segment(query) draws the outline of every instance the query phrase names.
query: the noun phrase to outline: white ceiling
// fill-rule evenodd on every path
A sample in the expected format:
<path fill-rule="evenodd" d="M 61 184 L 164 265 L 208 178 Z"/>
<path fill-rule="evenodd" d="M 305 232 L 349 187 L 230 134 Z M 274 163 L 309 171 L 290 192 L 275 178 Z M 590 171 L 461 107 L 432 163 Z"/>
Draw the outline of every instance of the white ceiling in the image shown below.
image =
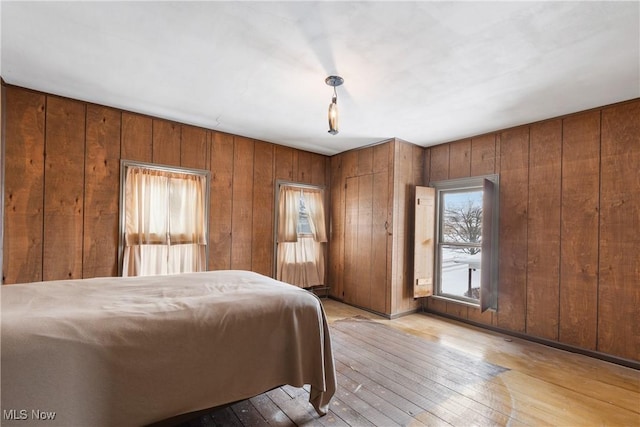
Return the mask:
<path fill-rule="evenodd" d="M 326 154 L 332 154 L 394 137 L 427 146 L 629 99 L 640 97 L 640 2 L 242 2 L 1 2 L 1 75 L 7 83 Z M 323 80 L 334 73 L 346 80 L 337 90 L 340 113 L 340 134 L 333 136 L 327 133 L 327 109 L 333 91 Z"/>

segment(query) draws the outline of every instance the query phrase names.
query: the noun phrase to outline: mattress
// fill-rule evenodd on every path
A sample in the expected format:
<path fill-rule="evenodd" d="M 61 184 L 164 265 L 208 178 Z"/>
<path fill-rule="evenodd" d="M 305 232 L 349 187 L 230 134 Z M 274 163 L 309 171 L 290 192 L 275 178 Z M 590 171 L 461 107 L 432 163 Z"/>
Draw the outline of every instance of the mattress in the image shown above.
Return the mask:
<path fill-rule="evenodd" d="M 175 275 L 54 281 L 3 286 L 1 292 L 1 397 L 3 426 L 41 424 L 44 416 L 48 426 L 136 426 L 149 424 L 182 414 L 249 398 L 284 384 L 299 387 L 310 384 L 310 402 L 320 415 L 325 414 L 336 386 L 335 372 L 328 325 L 320 300 L 310 292 L 252 272 L 232 270 Z"/>

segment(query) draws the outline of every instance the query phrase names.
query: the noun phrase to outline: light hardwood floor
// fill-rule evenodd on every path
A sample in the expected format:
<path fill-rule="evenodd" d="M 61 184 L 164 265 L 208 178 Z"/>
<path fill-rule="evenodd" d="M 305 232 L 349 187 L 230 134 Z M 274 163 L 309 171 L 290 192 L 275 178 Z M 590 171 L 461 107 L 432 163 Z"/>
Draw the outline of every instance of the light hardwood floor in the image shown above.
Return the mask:
<path fill-rule="evenodd" d="M 339 386 L 327 415 L 319 418 L 308 402 L 309 388 L 280 387 L 250 399 L 204 413 L 185 422 L 163 424 L 183 427 L 246 426 L 279 426 L 283 427 L 388 426 L 556 426 L 579 427 L 603 426 L 640 427 L 640 371 L 428 314 L 418 313 L 390 320 L 330 299 L 322 299 L 330 325 Z M 378 328 L 362 318 L 386 325 L 392 328 Z M 354 317 L 362 329 L 353 329 Z M 482 371 L 466 371 L 468 367 Z"/>
<path fill-rule="evenodd" d="M 590 357 L 561 350 L 432 315 L 417 313 L 390 320 L 330 299 L 322 299 L 330 324 L 340 319 L 358 316 L 365 317 L 485 361 L 509 369 L 498 375 L 486 384 L 486 392 L 476 396 L 477 400 L 502 411 L 509 410 L 515 419 L 524 420 L 531 425 L 583 426 L 607 425 L 618 426 L 640 426 L 640 371 L 607 362 Z"/>

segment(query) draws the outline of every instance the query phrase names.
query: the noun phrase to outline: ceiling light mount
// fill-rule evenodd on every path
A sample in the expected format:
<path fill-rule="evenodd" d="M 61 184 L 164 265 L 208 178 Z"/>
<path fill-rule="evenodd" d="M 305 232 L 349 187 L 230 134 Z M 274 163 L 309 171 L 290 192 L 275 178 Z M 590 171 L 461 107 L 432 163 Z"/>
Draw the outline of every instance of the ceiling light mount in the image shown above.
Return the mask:
<path fill-rule="evenodd" d="M 330 86 L 334 87 L 334 88 L 343 84 L 344 83 L 344 79 L 342 77 L 333 75 L 334 76 L 329 76 L 325 79 L 325 83 Z"/>
<path fill-rule="evenodd" d="M 335 135 L 338 133 L 338 119 L 337 98 L 336 87 L 341 85 L 344 83 L 344 79 L 339 76 L 331 75 L 333 76 L 328 76 L 325 80 L 326 84 L 334 88 L 333 94 L 332 101 L 329 106 L 328 112 L 328 116 L 329 128 L 328 133 Z"/>

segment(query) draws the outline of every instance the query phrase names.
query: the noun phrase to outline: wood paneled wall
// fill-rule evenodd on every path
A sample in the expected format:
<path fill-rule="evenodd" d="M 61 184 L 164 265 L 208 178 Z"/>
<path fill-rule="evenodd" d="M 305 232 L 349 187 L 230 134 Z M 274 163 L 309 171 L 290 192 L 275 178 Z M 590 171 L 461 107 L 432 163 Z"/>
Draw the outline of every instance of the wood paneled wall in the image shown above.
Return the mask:
<path fill-rule="evenodd" d="M 419 302 L 414 300 L 412 291 L 413 267 L 413 199 L 415 185 L 423 185 L 424 175 L 424 148 L 397 139 L 393 139 L 380 144 L 338 154 L 331 158 L 331 227 L 329 261 L 329 273 L 332 297 L 392 317 L 419 309 Z"/>
<path fill-rule="evenodd" d="M 640 255 L 640 99 L 429 148 L 426 154 L 429 181 L 493 173 L 500 173 L 500 252 L 498 312 L 481 314 L 477 309 L 452 302 L 428 298 L 425 303 L 429 310 L 560 343 L 636 361 L 640 360 Z"/>
<path fill-rule="evenodd" d="M 329 157 L 239 136 L 232 135 L 33 91 L 13 86 L 3 86 L 6 96 L 5 198 L 3 280 L 7 284 L 46 280 L 117 275 L 120 159 L 211 170 L 210 236 L 209 269 L 246 269 L 272 276 L 273 268 L 273 233 L 275 184 L 277 179 L 329 186 Z"/>

